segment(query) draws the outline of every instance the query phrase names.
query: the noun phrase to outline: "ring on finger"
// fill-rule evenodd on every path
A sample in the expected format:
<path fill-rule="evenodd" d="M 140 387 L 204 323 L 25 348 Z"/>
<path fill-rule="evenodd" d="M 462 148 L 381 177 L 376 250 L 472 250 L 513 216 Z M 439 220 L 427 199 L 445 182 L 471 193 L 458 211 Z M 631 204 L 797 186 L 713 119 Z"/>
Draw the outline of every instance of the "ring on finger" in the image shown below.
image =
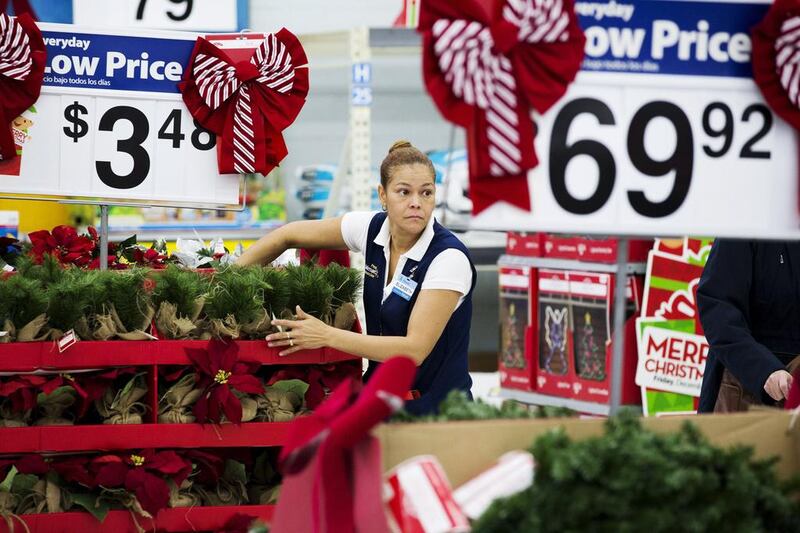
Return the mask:
<path fill-rule="evenodd" d="M 289 342 L 290 347 L 293 347 L 294 345 L 293 341 L 290 337 Z"/>
<path fill-rule="evenodd" d="M 285 338 L 290 339 L 291 339 L 291 334 L 288 330 L 286 333 L 287 337 Z"/>

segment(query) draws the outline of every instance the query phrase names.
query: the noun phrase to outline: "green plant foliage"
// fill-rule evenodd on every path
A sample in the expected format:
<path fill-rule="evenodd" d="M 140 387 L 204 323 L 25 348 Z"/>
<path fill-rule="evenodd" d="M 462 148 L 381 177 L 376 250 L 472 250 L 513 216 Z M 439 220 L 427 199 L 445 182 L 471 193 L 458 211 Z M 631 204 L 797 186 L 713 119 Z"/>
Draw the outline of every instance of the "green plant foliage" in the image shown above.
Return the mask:
<path fill-rule="evenodd" d="M 204 311 L 210 319 L 223 319 L 232 314 L 240 325 L 250 323 L 260 318 L 263 308 L 263 296 L 265 289 L 265 284 L 260 282 L 250 273 L 250 269 L 234 266 L 230 266 L 216 273 L 213 279 L 211 290 L 205 304 Z"/>
<path fill-rule="evenodd" d="M 301 266 L 291 265 L 286 267 L 291 295 L 289 308 L 293 313 L 297 304 L 307 313 L 323 320 L 330 316 L 334 289 L 330 284 L 325 274 L 325 270 L 310 263 Z"/>
<path fill-rule="evenodd" d="M 4 280 L 0 280 L 0 329 L 5 320 L 10 320 L 18 330 L 47 310 L 47 300 L 42 283 L 38 280 L 24 277 L 20 275 L 14 275 Z"/>
<path fill-rule="evenodd" d="M 362 275 L 358 270 L 345 267 L 336 263 L 330 263 L 324 270 L 327 281 L 333 288 L 333 305 L 337 307 L 347 302 L 355 304 L 357 302 L 362 286 Z"/>
<path fill-rule="evenodd" d="M 153 305 L 157 308 L 164 302 L 168 302 L 177 306 L 177 313 L 179 317 L 185 317 L 192 316 L 195 309 L 197 299 L 207 294 L 210 289 L 210 282 L 208 277 L 193 271 L 185 270 L 171 264 L 155 276 L 155 284 L 152 294 Z"/>
<path fill-rule="evenodd" d="M 263 306 L 270 315 L 280 316 L 283 310 L 288 307 L 291 295 L 287 270 L 269 267 L 254 266 L 249 269 L 250 274 L 260 283 L 263 290 Z"/>
<path fill-rule="evenodd" d="M 75 327 L 76 322 L 86 315 L 91 305 L 89 299 L 93 289 L 89 286 L 89 280 L 87 276 L 68 274 L 60 280 L 49 285 L 46 289 L 48 304 L 48 317 L 50 326 L 65 332 Z"/>
<path fill-rule="evenodd" d="M 77 269 L 73 269 L 67 272 L 67 275 L 83 282 L 85 287 L 86 308 L 88 314 L 106 314 L 108 311 L 110 278 L 117 275 L 116 272 L 95 270 L 87 271 Z"/>
<path fill-rule="evenodd" d="M 741 447 L 722 449 L 711 445 L 692 424 L 686 423 L 679 432 L 660 435 L 644 429 L 634 415 L 626 414 L 608 420 L 604 436 L 574 442 L 561 430 L 538 437 L 531 450 L 536 462 L 535 483 L 528 489 L 509 498 L 494 503 L 475 525 L 473 532 L 480 533 L 519 531 L 536 533 L 586 531 L 631 533 L 645 531 L 649 533 L 722 531 L 739 533 L 800 531 L 800 505 L 790 496 L 798 487 L 797 482 L 781 482 L 775 477 L 774 460 L 754 460 L 751 448 Z"/>
<path fill-rule="evenodd" d="M 54 255 L 48 254 L 44 254 L 41 264 L 36 264 L 32 256 L 28 255 L 19 256 L 15 267 L 18 273 L 24 277 L 40 281 L 45 286 L 59 281 L 64 278 L 66 270 Z"/>
<path fill-rule="evenodd" d="M 115 272 L 106 278 L 107 296 L 108 300 L 114 307 L 122 323 L 129 332 L 141 328 L 148 315 L 148 309 L 152 304 L 149 295 L 144 287 L 144 280 L 147 274 L 147 269 L 133 268 L 128 270 Z"/>
<path fill-rule="evenodd" d="M 440 404 L 438 414 L 419 416 L 415 416 L 403 411 L 399 412 L 392 418 L 392 422 L 440 422 L 462 420 L 522 419 L 576 416 L 575 412 L 565 408 L 537 407 L 532 409 L 513 401 L 507 401 L 498 407 L 485 402 L 479 399 L 474 401 L 469 400 L 465 392 L 458 390 L 452 390 Z"/>

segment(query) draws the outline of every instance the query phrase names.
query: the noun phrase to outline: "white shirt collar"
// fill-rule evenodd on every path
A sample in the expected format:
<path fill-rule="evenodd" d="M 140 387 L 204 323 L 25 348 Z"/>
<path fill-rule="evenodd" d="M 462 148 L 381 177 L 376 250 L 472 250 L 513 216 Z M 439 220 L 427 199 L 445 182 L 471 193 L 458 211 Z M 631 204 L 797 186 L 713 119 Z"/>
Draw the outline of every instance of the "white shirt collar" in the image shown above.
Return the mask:
<path fill-rule="evenodd" d="M 434 236 L 434 230 L 433 226 L 436 218 L 432 215 L 425 229 L 414 245 L 406 252 L 401 256 L 416 261 L 420 261 L 427 250 Z M 387 249 L 390 242 L 389 221 L 388 216 L 382 224 L 380 230 L 372 242 Z"/>

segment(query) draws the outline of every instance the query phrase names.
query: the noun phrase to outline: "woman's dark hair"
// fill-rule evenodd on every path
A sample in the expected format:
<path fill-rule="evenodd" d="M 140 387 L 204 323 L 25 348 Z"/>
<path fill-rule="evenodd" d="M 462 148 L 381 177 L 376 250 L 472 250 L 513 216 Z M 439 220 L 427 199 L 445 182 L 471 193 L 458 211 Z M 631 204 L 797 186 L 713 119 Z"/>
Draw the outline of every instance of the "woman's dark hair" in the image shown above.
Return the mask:
<path fill-rule="evenodd" d="M 397 167 L 416 164 L 420 164 L 427 167 L 430 171 L 432 179 L 435 179 L 435 170 L 431 161 L 427 155 L 412 145 L 409 141 L 403 140 L 397 140 L 390 148 L 380 167 L 381 185 L 385 188 L 387 187 L 393 170 Z"/>

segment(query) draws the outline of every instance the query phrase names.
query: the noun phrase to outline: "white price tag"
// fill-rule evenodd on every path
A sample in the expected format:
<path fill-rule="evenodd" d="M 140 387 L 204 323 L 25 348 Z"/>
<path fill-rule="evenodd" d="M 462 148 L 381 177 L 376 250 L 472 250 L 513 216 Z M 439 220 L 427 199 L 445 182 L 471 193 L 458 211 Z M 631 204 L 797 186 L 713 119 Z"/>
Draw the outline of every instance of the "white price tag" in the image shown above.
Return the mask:
<path fill-rule="evenodd" d="M 113 9 L 107 0 L 73 0 L 73 16 L 75 24 L 100 26 L 104 27 L 113 26 L 131 28 L 153 28 L 223 32 L 239 30 L 237 6 L 237 0 L 113 0 Z"/>
<path fill-rule="evenodd" d="M 537 132 L 535 144 L 540 165 L 528 174 L 533 214 L 499 203 L 480 213 L 471 224 L 476 229 L 644 235 L 701 235 L 773 238 L 799 237 L 797 133 L 772 114 L 751 78 L 749 28 L 761 18 L 769 5 L 762 3 L 726 2 L 680 2 L 680 10 L 670 1 L 620 2 L 608 1 L 576 2 L 576 9 L 587 37 L 586 56 L 580 73 L 560 102 L 536 120 Z"/>
<path fill-rule="evenodd" d="M 15 121 L 14 131 L 20 156 L 8 162 L 0 162 L 0 192 L 16 194 L 101 199 L 107 201 L 205 207 L 238 205 L 242 180 L 239 175 L 222 175 L 218 173 L 216 137 L 196 123 L 183 102 L 177 87 L 198 35 L 173 32 L 138 31 L 136 36 L 84 30 L 70 26 L 40 24 L 49 53 L 42 94 L 36 104 Z"/>

